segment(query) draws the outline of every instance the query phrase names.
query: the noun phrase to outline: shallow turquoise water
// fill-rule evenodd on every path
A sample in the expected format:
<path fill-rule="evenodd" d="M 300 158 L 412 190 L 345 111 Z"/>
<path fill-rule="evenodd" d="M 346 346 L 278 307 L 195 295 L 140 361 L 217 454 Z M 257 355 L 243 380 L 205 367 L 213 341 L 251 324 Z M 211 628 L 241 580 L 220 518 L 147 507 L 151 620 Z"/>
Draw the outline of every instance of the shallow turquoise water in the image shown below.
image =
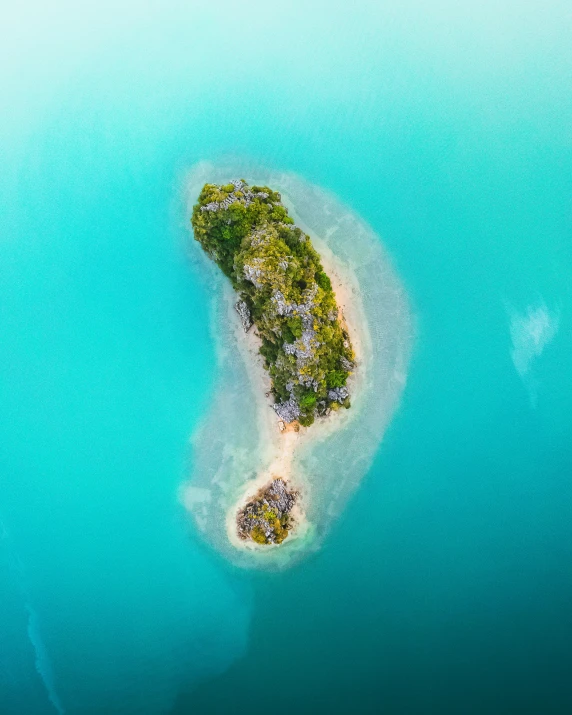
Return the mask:
<path fill-rule="evenodd" d="M 568 713 L 572 708 L 570 679 L 572 627 L 572 372 L 572 201 L 572 17 L 568 2 L 498 3 L 286 3 L 279 7 L 248 1 L 240 5 L 181 3 L 76 6 L 62 2 L 53 10 L 34 5 L 3 10 L 0 211 L 0 713 L 231 713 L 282 671 L 287 678 L 285 701 L 274 712 L 507 713 Z M 181 193 L 185 170 L 196 162 L 229 154 L 247 156 L 270 167 L 292 171 L 336 194 L 381 234 L 415 306 L 417 336 L 405 397 L 368 476 L 317 556 L 283 574 L 252 574 L 236 571 L 198 539 L 177 495 L 193 464 L 189 438 L 208 408 L 214 389 L 214 346 L 208 330 L 210 292 L 186 256 Z"/>

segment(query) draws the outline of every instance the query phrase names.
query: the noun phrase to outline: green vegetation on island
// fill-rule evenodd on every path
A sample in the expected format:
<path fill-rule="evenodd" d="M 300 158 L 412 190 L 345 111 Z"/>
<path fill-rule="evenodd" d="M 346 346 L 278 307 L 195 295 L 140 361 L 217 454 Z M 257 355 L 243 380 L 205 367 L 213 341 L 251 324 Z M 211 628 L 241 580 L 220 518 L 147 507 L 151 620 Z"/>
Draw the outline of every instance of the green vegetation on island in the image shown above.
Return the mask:
<path fill-rule="evenodd" d="M 243 540 L 251 539 L 260 545 L 281 544 L 287 537 L 294 524 L 291 513 L 297 501 L 299 494 L 295 491 L 289 490 L 285 481 L 280 478 L 276 478 L 265 488 L 260 490 L 254 499 L 250 501 L 238 512 L 237 519 L 238 536 Z"/>
<path fill-rule="evenodd" d="M 240 297 L 236 307 L 246 330 L 254 323 L 262 342 L 260 350 L 272 380 L 275 411 L 282 420 L 309 426 L 318 415 L 326 415 L 342 406 L 350 407 L 350 400 L 346 382 L 353 368 L 355 359 L 349 336 L 341 321 L 330 281 L 308 236 L 296 226 L 281 202 L 281 195 L 267 187 L 249 186 L 241 179 L 225 185 L 205 184 L 191 218 L 195 238 L 229 278 Z"/>

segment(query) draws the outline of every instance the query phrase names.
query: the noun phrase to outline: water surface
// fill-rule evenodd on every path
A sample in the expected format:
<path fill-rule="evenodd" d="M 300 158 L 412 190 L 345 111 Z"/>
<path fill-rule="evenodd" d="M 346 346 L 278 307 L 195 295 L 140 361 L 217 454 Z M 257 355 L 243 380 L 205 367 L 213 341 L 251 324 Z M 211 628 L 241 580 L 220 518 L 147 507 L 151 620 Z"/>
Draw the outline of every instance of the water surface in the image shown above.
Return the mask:
<path fill-rule="evenodd" d="M 572 541 L 571 447 L 572 177 L 572 21 L 569 1 L 377 2 L 258 3 L 125 3 L 24 2 L 3 8 L 0 74 L 0 197 L 0 711 L 8 713 L 231 713 L 280 672 L 287 678 L 288 696 L 273 706 L 279 712 L 513 713 L 570 713 Z M 182 194 L 187 169 L 202 160 L 217 161 L 230 153 L 296 175 L 336 196 L 379 234 L 414 308 L 418 335 L 405 393 L 371 468 L 315 555 L 280 575 L 239 571 L 202 542 L 179 500 L 179 488 L 194 470 L 190 439 L 216 395 L 215 343 L 208 328 L 210 293 L 189 257 Z"/>

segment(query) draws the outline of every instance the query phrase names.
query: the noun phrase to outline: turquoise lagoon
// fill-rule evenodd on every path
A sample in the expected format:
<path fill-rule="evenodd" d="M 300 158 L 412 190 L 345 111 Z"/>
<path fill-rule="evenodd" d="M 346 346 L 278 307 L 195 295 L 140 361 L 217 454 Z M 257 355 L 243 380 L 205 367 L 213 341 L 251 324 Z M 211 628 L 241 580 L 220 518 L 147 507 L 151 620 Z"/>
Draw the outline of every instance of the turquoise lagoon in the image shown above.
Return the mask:
<path fill-rule="evenodd" d="M 460 2 L 256 3 L 87 3 L 81 7 L 61 0 L 51 5 L 29 2 L 2 7 L 0 152 L 0 713 L 235 713 L 262 695 L 276 713 L 567 713 L 571 711 L 572 485 L 572 279 L 572 19 L 569 2 Z M 219 397 L 220 374 L 212 317 L 217 294 L 194 256 L 187 224 L 187 176 L 192 167 L 203 161 L 287 173 L 327 194 L 378 237 L 411 309 L 414 338 L 405 388 L 380 446 L 375 446 L 358 488 L 350 489 L 307 558 L 280 572 L 241 568 L 201 532 L 183 505 L 182 491 L 202 474 L 195 436 Z"/>

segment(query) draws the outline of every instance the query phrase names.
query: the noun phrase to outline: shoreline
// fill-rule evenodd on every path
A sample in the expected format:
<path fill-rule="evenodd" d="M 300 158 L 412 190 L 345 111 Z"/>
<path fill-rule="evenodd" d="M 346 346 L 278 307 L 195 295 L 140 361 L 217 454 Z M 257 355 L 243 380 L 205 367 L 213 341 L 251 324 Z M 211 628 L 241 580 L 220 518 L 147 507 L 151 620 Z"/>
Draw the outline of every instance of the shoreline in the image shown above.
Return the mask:
<path fill-rule="evenodd" d="M 266 465 L 256 476 L 242 484 L 226 512 L 225 527 L 228 539 L 234 548 L 260 554 L 270 552 L 279 546 L 291 544 L 309 531 L 312 527 L 304 508 L 310 493 L 310 483 L 296 466 L 296 456 L 302 445 L 320 441 L 343 427 L 354 418 L 355 402 L 359 405 L 361 389 L 365 383 L 365 369 L 364 348 L 370 343 L 366 315 L 359 295 L 359 285 L 355 273 L 334 254 L 324 238 L 317 236 L 304 225 L 290 205 L 289 212 L 297 225 L 310 236 L 325 271 L 331 280 L 341 321 L 349 333 L 356 358 L 356 369 L 349 378 L 352 404 L 349 410 L 340 410 L 325 417 L 319 418 L 309 427 L 279 429 L 280 420 L 272 408 L 272 400 L 267 395 L 271 386 L 270 377 L 264 366 L 259 350 L 261 343 L 254 324 L 245 334 L 234 307 L 237 296 L 231 287 L 227 286 L 227 318 L 235 323 L 233 333 L 237 349 L 243 361 L 253 393 L 256 406 L 261 461 Z M 286 540 L 281 545 L 259 544 L 249 539 L 243 540 L 238 536 L 236 519 L 239 511 L 262 489 L 279 476 L 300 493 L 300 497 L 292 511 L 294 526 Z"/>

